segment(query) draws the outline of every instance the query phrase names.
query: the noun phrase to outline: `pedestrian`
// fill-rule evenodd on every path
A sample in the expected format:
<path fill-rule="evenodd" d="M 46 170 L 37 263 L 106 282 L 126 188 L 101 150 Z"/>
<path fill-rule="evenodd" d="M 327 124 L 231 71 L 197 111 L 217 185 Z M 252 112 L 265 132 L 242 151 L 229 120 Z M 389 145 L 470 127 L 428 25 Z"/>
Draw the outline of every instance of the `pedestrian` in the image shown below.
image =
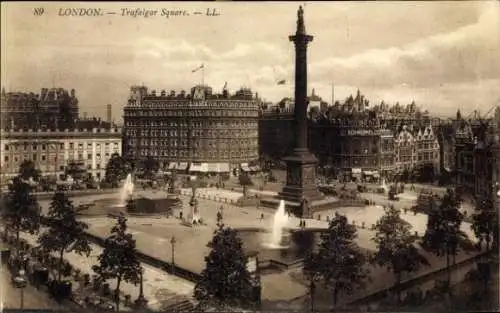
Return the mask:
<path fill-rule="evenodd" d="M 260 216 L 261 221 L 264 220 L 264 213 L 261 213 L 261 218 Z"/>

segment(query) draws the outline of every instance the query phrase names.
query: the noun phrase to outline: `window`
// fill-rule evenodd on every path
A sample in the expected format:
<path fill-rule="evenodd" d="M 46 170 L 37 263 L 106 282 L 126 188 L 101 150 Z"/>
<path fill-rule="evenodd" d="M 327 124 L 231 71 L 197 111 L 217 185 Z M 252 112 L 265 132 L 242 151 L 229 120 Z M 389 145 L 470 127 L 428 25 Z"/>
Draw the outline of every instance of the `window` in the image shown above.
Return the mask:
<path fill-rule="evenodd" d="M 70 149 L 74 149 L 74 143 L 70 143 L 69 146 Z"/>
<path fill-rule="evenodd" d="M 5 145 L 5 150 L 8 151 L 9 150 L 9 146 L 7 145 Z"/>
<path fill-rule="evenodd" d="M 46 145 L 42 145 L 42 150 L 45 150 L 46 149 Z"/>
<path fill-rule="evenodd" d="M 34 153 L 32 156 L 33 161 L 36 161 L 37 157 L 36 153 L 35 155 Z"/>
<path fill-rule="evenodd" d="M 64 170 L 64 166 L 60 165 L 62 166 L 59 166 L 59 170 L 62 171 Z"/>
<path fill-rule="evenodd" d="M 46 160 L 46 156 L 44 155 L 43 154 L 41 158 L 43 162 L 44 161 Z"/>
<path fill-rule="evenodd" d="M 5 156 L 4 159 L 5 162 L 8 162 L 9 161 L 9 157 L 7 156 Z"/>
<path fill-rule="evenodd" d="M 87 154 L 87 159 L 91 159 L 92 158 L 92 154 L 88 153 L 90 154 Z"/>

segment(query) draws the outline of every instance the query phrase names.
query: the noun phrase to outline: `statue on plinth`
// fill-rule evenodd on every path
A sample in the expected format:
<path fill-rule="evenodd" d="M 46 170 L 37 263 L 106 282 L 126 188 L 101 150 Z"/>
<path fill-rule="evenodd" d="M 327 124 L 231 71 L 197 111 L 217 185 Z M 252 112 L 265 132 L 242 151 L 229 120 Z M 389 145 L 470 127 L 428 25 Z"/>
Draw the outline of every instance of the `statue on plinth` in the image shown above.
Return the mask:
<path fill-rule="evenodd" d="M 193 186 L 192 191 L 193 191 L 192 196 L 189 202 L 189 206 L 190 210 L 188 214 L 187 215 L 187 219 L 185 222 L 192 225 L 194 224 L 198 224 L 200 222 L 200 218 L 198 208 L 198 201 L 196 198 L 196 190 Z"/>

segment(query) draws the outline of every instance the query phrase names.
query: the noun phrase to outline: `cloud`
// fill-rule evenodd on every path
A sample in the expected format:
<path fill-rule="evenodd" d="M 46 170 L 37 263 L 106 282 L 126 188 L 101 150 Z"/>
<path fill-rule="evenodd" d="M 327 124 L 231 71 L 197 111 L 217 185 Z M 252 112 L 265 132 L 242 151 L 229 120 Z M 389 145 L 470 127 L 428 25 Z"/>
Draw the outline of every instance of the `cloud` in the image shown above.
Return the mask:
<path fill-rule="evenodd" d="M 350 85 L 378 87 L 383 88 L 404 83 L 416 87 L 432 87 L 443 82 L 466 82 L 481 79 L 492 79 L 500 77 L 499 19 L 500 6 L 497 2 L 484 8 L 483 12 L 475 24 L 462 27 L 453 32 L 427 37 L 401 47 L 393 47 L 386 49 L 374 49 L 342 58 L 329 58 L 313 62 L 309 68 L 315 80 L 328 80 Z"/>
<path fill-rule="evenodd" d="M 35 35 L 30 24 L 14 23 L 2 44 L 2 79 L 10 89 L 36 90 L 54 83 L 65 88 L 76 88 L 84 111 L 93 106 L 110 103 L 118 105 L 117 113 L 126 102 L 129 86 L 143 83 L 152 89 L 187 89 L 201 81 L 201 72 L 194 73 L 190 71 L 205 62 L 205 81 L 218 92 L 227 80 L 230 89 L 234 90 L 243 85 L 250 86 L 264 98 L 274 101 L 293 94 L 294 69 L 295 63 L 293 46 L 286 37 L 295 25 L 295 7 L 282 9 L 276 4 L 278 15 L 271 14 L 260 6 L 227 6 L 224 12 L 240 16 L 251 13 L 260 18 L 237 20 L 222 16 L 207 23 L 204 29 L 195 29 L 192 22 L 172 19 L 166 28 L 163 20 L 151 20 L 148 26 L 139 20 L 121 19 L 109 24 L 104 20 L 99 21 L 99 33 L 88 35 L 88 41 L 80 40 L 93 22 L 81 21 L 61 27 L 61 23 L 39 25 Z M 335 83 L 336 99 L 343 99 L 360 88 L 373 103 L 383 99 L 390 102 L 415 100 L 432 109 L 454 110 L 453 105 L 488 105 L 500 92 L 496 83 L 500 82 L 499 43 L 500 2 L 477 3 L 464 5 L 456 3 L 450 5 L 429 3 L 416 10 L 413 4 L 350 3 L 346 12 L 337 3 L 333 7 L 312 3 L 307 9 L 307 29 L 317 36 L 309 50 L 309 87 L 330 101 L 331 83 Z M 374 11 L 387 14 L 383 21 L 372 22 L 365 18 Z M 476 10 L 467 9 L 484 6 L 481 14 L 477 15 Z M 276 81 L 286 79 L 287 84 L 277 86 Z M 408 22 L 400 17 L 412 15 Z"/>

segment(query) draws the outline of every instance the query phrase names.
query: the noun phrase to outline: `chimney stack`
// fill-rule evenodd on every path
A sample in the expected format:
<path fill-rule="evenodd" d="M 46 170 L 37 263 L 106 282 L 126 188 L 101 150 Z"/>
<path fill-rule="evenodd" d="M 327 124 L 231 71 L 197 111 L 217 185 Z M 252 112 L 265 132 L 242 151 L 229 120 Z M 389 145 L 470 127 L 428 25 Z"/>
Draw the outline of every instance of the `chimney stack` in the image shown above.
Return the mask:
<path fill-rule="evenodd" d="M 107 104 L 106 109 L 106 118 L 107 116 L 106 121 L 109 123 L 113 122 L 112 121 L 112 113 L 111 104 Z"/>

